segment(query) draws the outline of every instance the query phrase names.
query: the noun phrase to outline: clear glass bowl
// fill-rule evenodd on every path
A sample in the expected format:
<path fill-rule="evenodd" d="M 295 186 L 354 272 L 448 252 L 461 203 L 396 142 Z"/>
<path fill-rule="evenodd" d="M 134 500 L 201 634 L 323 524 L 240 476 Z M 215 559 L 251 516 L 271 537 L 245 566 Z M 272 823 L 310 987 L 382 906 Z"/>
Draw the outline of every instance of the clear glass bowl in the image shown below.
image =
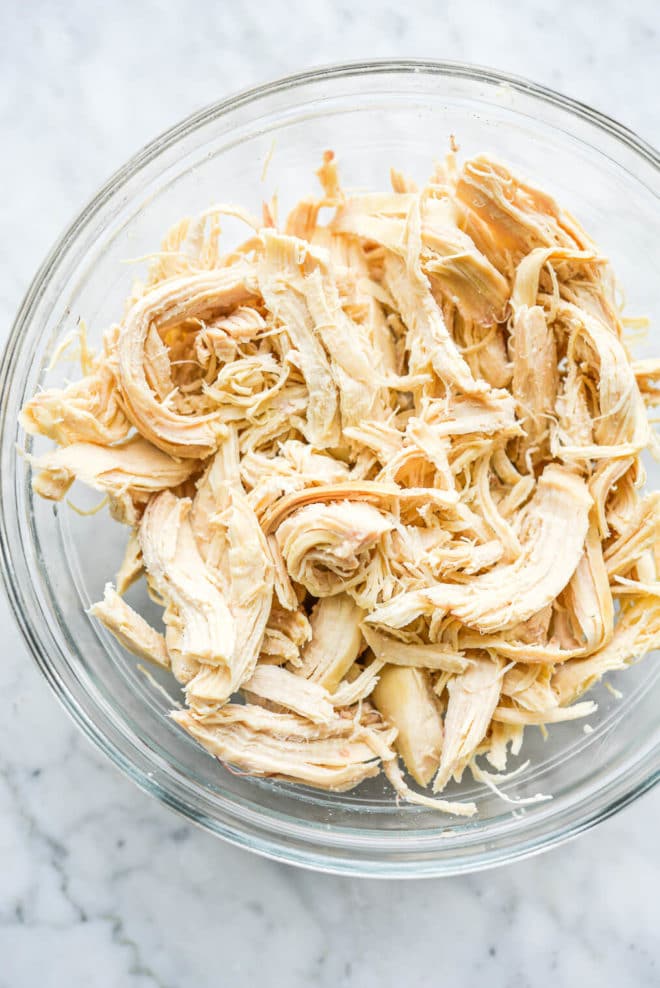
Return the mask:
<path fill-rule="evenodd" d="M 611 257 L 627 294 L 628 311 L 660 321 L 658 158 L 653 150 L 623 127 L 577 103 L 527 82 L 463 65 L 405 61 L 334 67 L 300 75 L 230 98 L 196 114 L 150 144 L 110 180 L 64 234 L 38 272 L 17 317 L 0 372 L 2 451 L 2 568 L 7 591 L 29 649 L 64 706 L 101 749 L 145 790 L 215 834 L 275 858 L 328 871 L 379 876 L 424 876 L 465 872 L 529 855 L 587 829 L 651 787 L 658 780 L 660 668 L 652 656 L 615 680 L 624 694 L 620 700 L 602 686 L 595 693 L 600 705 L 587 734 L 581 721 L 552 727 L 547 741 L 530 728 L 523 750 L 531 765 L 503 789 L 512 798 L 540 792 L 552 794 L 553 800 L 521 808 L 503 802 L 488 790 L 467 781 L 450 793 L 476 799 L 480 816 L 464 822 L 396 802 L 384 781 L 376 779 L 349 794 L 331 795 L 234 774 L 201 750 L 168 719 L 169 700 L 86 612 L 120 562 L 125 533 L 103 513 L 83 518 L 64 504 L 55 506 L 32 496 L 28 466 L 16 453 L 33 447 L 16 423 L 20 405 L 40 386 L 59 383 L 77 371 L 61 363 L 48 366 L 61 339 L 84 317 L 93 341 L 122 311 L 123 301 L 140 267 L 123 262 L 152 251 L 169 224 L 216 201 L 240 202 L 258 213 L 262 200 L 277 190 L 282 211 L 314 187 L 313 172 L 327 147 L 338 151 L 343 182 L 352 187 L 383 188 L 392 164 L 421 179 L 455 134 L 463 153 L 492 150 L 554 193 L 582 222 Z M 97 499 L 75 488 L 73 499 L 88 507 Z M 147 613 L 151 605 L 137 590 L 131 600 Z M 162 684 L 173 693 L 175 683 L 164 674 Z M 272 150 L 266 178 L 261 173 Z"/>

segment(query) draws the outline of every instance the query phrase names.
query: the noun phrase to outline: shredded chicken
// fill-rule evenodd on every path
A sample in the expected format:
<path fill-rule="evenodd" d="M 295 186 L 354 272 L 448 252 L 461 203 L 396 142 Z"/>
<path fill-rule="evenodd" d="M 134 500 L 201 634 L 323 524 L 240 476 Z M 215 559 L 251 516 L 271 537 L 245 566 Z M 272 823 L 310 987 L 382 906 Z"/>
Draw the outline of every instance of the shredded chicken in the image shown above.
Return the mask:
<path fill-rule="evenodd" d="M 135 610 L 134 611 L 109 583 L 105 589 L 103 600 L 93 605 L 89 613 L 96 618 L 116 637 L 119 642 L 133 654 L 165 668 L 170 667 L 170 657 L 164 637 L 154 629 Z"/>
<path fill-rule="evenodd" d="M 388 722 L 392 723 L 397 730 L 395 745 L 413 779 L 424 787 L 428 784 L 437 770 L 443 745 L 443 725 L 439 703 L 432 689 L 428 673 L 421 669 L 413 667 L 399 667 L 391 665 L 385 667 L 380 674 L 379 681 L 373 692 L 373 702 Z"/>
<path fill-rule="evenodd" d="M 32 462 L 32 468 L 39 471 L 33 479 L 33 489 L 42 496 L 52 500 L 61 500 L 77 478 L 88 486 L 107 494 L 117 506 L 121 504 L 123 514 L 129 524 L 135 524 L 152 493 L 176 487 L 188 479 L 197 467 L 196 461 L 176 460 L 141 438 L 132 438 L 124 442 L 111 446 L 102 446 L 90 443 L 76 442 L 48 453 Z"/>
<path fill-rule="evenodd" d="M 467 770 L 495 792 L 497 778 L 476 762 L 482 755 L 501 774 L 522 748 L 524 729 L 593 715 L 597 704 L 583 696 L 595 682 L 660 646 L 660 493 L 644 493 L 643 451 L 656 448 L 646 409 L 659 404 L 660 360 L 632 360 L 626 348 L 611 268 L 578 223 L 549 196 L 485 153 L 459 164 L 454 150 L 424 185 L 392 170 L 392 192 L 353 194 L 341 188 L 336 158 L 327 151 L 318 174 L 323 193 L 303 199 L 280 225 L 274 203 L 264 206 L 262 222 L 237 207 L 217 205 L 171 229 L 117 324 L 107 330 L 96 355 L 81 336 L 82 379 L 37 393 L 21 412 L 25 431 L 54 441 L 56 449 L 30 458 L 35 493 L 60 501 L 76 479 L 106 496 L 113 517 L 129 528 L 124 560 L 91 614 L 131 653 L 171 671 L 183 688 L 186 704 L 172 718 L 214 757 L 249 774 L 342 792 L 383 771 L 398 797 L 442 812 L 470 816 L 478 805 L 422 793 L 411 784 L 441 793 Z M 122 594 L 142 577 L 153 600 L 162 607 L 162 634 L 126 603 Z M 219 218 L 227 214 L 250 226 L 249 240 L 223 250 Z"/>
<path fill-rule="evenodd" d="M 360 624 L 364 614 L 347 594 L 341 593 L 319 599 L 311 610 L 310 625 L 310 638 L 302 652 L 302 661 L 298 670 L 301 676 L 319 683 L 333 693 L 355 662 L 363 648 Z"/>
<path fill-rule="evenodd" d="M 498 662 L 486 656 L 475 656 L 470 668 L 448 681 L 447 688 L 449 696 L 444 726 L 444 737 L 439 768 L 433 784 L 434 792 L 442 791 L 452 776 L 460 776 L 465 766 L 484 737 L 489 726 L 501 692 L 501 670 Z"/>
<path fill-rule="evenodd" d="M 412 591 L 374 609 L 367 620 L 373 623 L 396 628 L 403 627 L 423 613 L 449 613 L 465 625 L 486 633 L 509 628 L 529 618 L 557 597 L 575 571 L 584 547 L 591 501 L 583 480 L 555 465 L 549 465 L 538 482 L 536 496 L 521 521 L 522 550 L 514 563 L 496 566 L 463 585 L 437 583 L 431 588 Z"/>
<path fill-rule="evenodd" d="M 301 783 L 332 791 L 344 791 L 379 773 L 382 749 L 378 742 L 382 743 L 389 757 L 394 757 L 390 748 L 396 732 L 380 723 L 357 725 L 350 719 L 336 718 L 321 732 L 309 731 L 304 720 L 288 716 L 280 723 L 273 719 L 262 720 L 258 730 L 247 713 L 249 706 L 241 719 L 227 721 L 207 717 L 199 718 L 189 711 L 174 711 L 172 718 L 216 757 L 251 774 Z"/>
<path fill-rule="evenodd" d="M 246 693 L 255 695 L 287 709 L 313 722 L 320 723 L 329 723 L 335 714 L 328 692 L 317 683 L 310 682 L 295 674 L 279 667 L 261 665 L 256 669 L 251 678 L 243 683 L 243 688 Z"/>

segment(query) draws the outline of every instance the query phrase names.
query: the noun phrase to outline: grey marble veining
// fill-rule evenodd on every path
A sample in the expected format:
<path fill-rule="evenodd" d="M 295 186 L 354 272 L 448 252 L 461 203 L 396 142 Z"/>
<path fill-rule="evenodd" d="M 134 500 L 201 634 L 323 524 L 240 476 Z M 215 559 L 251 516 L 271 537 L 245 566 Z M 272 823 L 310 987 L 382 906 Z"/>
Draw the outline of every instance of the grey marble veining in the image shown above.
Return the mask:
<path fill-rule="evenodd" d="M 519 988 L 531 985 L 657 985 L 660 981 L 657 827 L 660 793 L 654 792 L 578 841 L 536 859 L 481 875 L 421 883 L 367 882 L 311 874 L 269 862 L 219 842 L 183 822 L 134 788 L 71 725 L 27 656 L 4 602 L 0 601 L 4 688 L 0 702 L 0 988 L 60 988 L 64 983 L 89 988 L 165 988 L 272 985 L 360 988 L 449 984 Z M 229 92 L 307 66 L 339 60 L 400 55 L 452 58 L 485 64 L 535 78 L 600 108 L 657 143 L 660 122 L 657 97 L 659 16 L 653 1 L 565 3 L 419 0 L 411 4 L 283 0 L 255 4 L 118 1 L 110 5 L 35 0 L 27 5 L 5 5 L 0 14 L 0 118 L 4 140 L 0 164 L 2 251 L 0 270 L 0 343 L 35 267 L 62 227 L 110 173 L 145 141 L 195 108 Z"/>

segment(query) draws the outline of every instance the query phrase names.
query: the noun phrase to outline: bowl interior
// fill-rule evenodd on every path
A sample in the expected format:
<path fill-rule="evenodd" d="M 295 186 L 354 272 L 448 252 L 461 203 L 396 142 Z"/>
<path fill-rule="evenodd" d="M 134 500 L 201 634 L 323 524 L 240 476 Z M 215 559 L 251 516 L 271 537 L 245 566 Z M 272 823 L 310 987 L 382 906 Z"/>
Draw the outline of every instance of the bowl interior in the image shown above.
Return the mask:
<path fill-rule="evenodd" d="M 372 870 L 457 870 L 517 852 L 578 826 L 608 798 L 624 799 L 657 744 L 658 667 L 653 657 L 610 679 L 622 697 L 602 685 L 593 692 L 600 710 L 588 720 L 552 726 L 545 741 L 538 729 L 528 727 L 521 757 L 511 765 L 530 764 L 501 788 L 511 800 L 543 792 L 553 800 L 517 807 L 467 779 L 447 795 L 477 800 L 479 817 L 465 822 L 397 802 L 380 777 L 342 795 L 247 778 L 227 769 L 196 746 L 166 716 L 180 695 L 174 678 L 149 668 L 149 676 L 85 613 L 117 571 L 127 534 L 102 511 L 91 516 L 32 497 L 27 466 L 14 451 L 38 451 L 49 444 L 32 443 L 15 424 L 21 402 L 39 387 L 58 385 L 80 373 L 72 362 L 50 362 L 63 338 L 84 318 L 92 345 L 121 314 L 133 281 L 145 272 L 144 255 L 157 250 L 163 233 L 176 221 L 219 202 L 239 204 L 260 215 L 262 203 L 276 193 L 281 217 L 300 198 L 316 190 L 315 172 L 327 147 L 337 151 L 343 185 L 355 189 L 386 189 L 391 165 L 422 182 L 455 135 L 462 156 L 485 150 L 495 153 L 551 193 L 578 218 L 613 263 L 626 296 L 626 314 L 650 316 L 651 332 L 634 352 L 650 356 L 658 313 L 657 273 L 660 268 L 656 172 L 632 147 L 594 123 L 514 82 L 424 67 L 310 78 L 204 114 L 159 142 L 131 164 L 83 215 L 49 263 L 20 317 L 6 357 L 2 468 L 5 570 L 9 572 L 10 593 L 32 648 L 69 706 L 118 762 L 167 801 L 216 831 L 273 853 L 326 866 Z M 130 592 L 130 601 L 157 625 L 160 614 L 139 585 Z M 77 508 L 90 509 L 100 498 L 76 485 L 68 498 Z M 247 234 L 236 220 L 222 226 L 226 247 Z M 658 466 L 649 465 L 649 484 L 659 485 Z"/>

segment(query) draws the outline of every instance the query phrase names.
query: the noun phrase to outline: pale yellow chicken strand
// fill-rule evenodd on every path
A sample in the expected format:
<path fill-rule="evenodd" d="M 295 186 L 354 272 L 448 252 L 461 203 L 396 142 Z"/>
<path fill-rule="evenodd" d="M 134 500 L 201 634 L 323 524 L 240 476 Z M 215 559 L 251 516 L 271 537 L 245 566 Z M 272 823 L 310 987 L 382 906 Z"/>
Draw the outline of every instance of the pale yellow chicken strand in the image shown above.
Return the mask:
<path fill-rule="evenodd" d="M 272 605 L 274 585 L 274 571 L 265 537 L 241 485 L 237 434 L 233 428 L 217 455 L 208 476 L 213 477 L 216 464 L 219 469 L 214 481 L 221 485 L 215 492 L 216 503 L 209 506 L 210 510 L 216 509 L 218 525 L 222 528 L 223 548 L 222 569 L 216 570 L 224 585 L 223 599 L 227 602 L 234 624 L 235 634 L 230 663 L 230 678 L 227 684 L 224 669 L 204 668 L 186 685 L 189 702 L 223 702 L 254 673 Z"/>
<path fill-rule="evenodd" d="M 402 258 L 393 253 L 386 254 L 384 268 L 384 283 L 393 299 L 407 329 L 406 347 L 409 351 L 409 369 L 414 374 L 422 373 L 430 367 L 444 383 L 466 393 L 480 393 L 488 390 L 488 385 L 482 381 L 476 381 L 448 331 L 440 307 L 433 296 L 429 282 L 421 267 L 419 256 L 421 245 L 419 206 L 415 199 L 411 205 L 406 227 L 405 241 L 407 245 L 406 257 Z"/>
<path fill-rule="evenodd" d="M 654 492 L 645 496 L 640 502 L 634 516 L 626 527 L 607 547 L 604 554 L 606 570 L 610 578 L 620 575 L 625 575 L 647 550 L 657 545 L 660 540 L 660 492 Z"/>
<path fill-rule="evenodd" d="M 452 673 L 460 673 L 466 670 L 469 663 L 464 654 L 445 643 L 419 643 L 403 642 L 382 633 L 368 623 L 364 623 L 361 628 L 364 639 L 376 658 L 381 661 L 394 666 L 409 667 L 432 670 L 442 670 Z"/>
<path fill-rule="evenodd" d="M 163 492 L 152 499 L 144 513 L 138 533 L 145 568 L 153 586 L 168 605 L 164 617 L 166 628 L 165 636 L 175 676 L 180 668 L 187 679 L 190 667 L 196 672 L 200 664 L 218 666 L 230 696 L 231 668 L 238 633 L 226 600 L 216 580 L 199 553 L 190 521 L 191 500 L 178 498 L 170 492 Z"/>
<path fill-rule="evenodd" d="M 622 344 L 607 326 L 587 312 L 571 303 L 562 302 L 557 306 L 556 315 L 570 331 L 568 354 L 569 368 L 564 394 L 559 397 L 557 405 L 560 415 L 560 428 L 556 431 L 553 453 L 563 459 L 597 459 L 623 457 L 637 454 L 649 444 L 650 432 L 645 408 L 632 367 Z M 598 411 L 592 421 L 593 441 L 574 435 L 572 399 L 567 390 L 578 385 L 575 368 L 580 368 L 580 376 L 585 377 L 585 367 L 590 364 L 598 396 Z M 562 412 L 565 424 L 561 426 Z"/>
<path fill-rule="evenodd" d="M 565 591 L 565 602 L 569 609 L 570 618 L 574 625 L 578 644 L 583 645 L 586 654 L 594 651 L 607 643 L 612 637 L 614 626 L 614 609 L 607 569 L 595 522 L 591 522 L 586 538 L 584 553 Z"/>
<path fill-rule="evenodd" d="M 328 723 L 334 718 L 334 709 L 327 690 L 318 683 L 307 680 L 302 677 L 277 666 L 258 666 L 250 678 L 244 682 L 242 687 L 245 692 L 262 698 L 316 723 Z"/>
<path fill-rule="evenodd" d="M 146 495 L 177 486 L 185 481 L 199 466 L 195 461 L 174 459 L 140 437 L 135 437 L 113 446 L 101 446 L 90 443 L 74 443 L 54 450 L 32 461 L 32 467 L 39 471 L 33 481 L 33 489 L 43 497 L 55 500 L 61 499 L 76 478 L 88 486 L 117 498 L 136 495 Z"/>
<path fill-rule="evenodd" d="M 433 792 L 441 792 L 452 777 L 459 776 L 486 734 L 501 693 L 502 680 L 500 663 L 485 655 L 475 655 L 471 660 L 471 665 L 465 672 L 449 680 L 447 687 L 449 696 L 444 726 L 444 739 L 440 765 L 433 784 Z"/>
<path fill-rule="evenodd" d="M 320 684 L 331 693 L 335 692 L 340 682 L 358 657 L 363 647 L 363 642 L 360 627 L 364 614 L 348 594 L 341 593 L 319 599 L 312 609 L 310 621 L 311 627 L 310 639 L 303 649 L 301 666 L 296 670 L 298 674 Z"/>
<path fill-rule="evenodd" d="M 331 360 L 332 370 L 339 394 L 342 430 L 351 426 L 359 426 L 363 420 L 379 420 L 385 418 L 388 408 L 387 388 L 381 383 L 379 369 L 380 357 L 357 322 L 352 321 L 342 307 L 337 287 L 330 270 L 327 256 L 321 255 L 319 263 L 302 280 L 302 290 L 314 323 L 314 329 Z"/>
<path fill-rule="evenodd" d="M 261 647 L 259 661 L 272 661 L 279 664 L 288 663 L 298 668 L 302 663 L 301 648 L 311 639 L 312 629 L 305 610 L 299 608 L 297 599 L 294 593 L 291 606 L 285 608 L 277 598 L 273 600 Z"/>
<path fill-rule="evenodd" d="M 214 756 L 255 776 L 267 777 L 302 783 L 331 791 L 345 791 L 380 772 L 380 754 L 388 753 L 389 758 L 395 757 L 390 747 L 395 732 L 384 728 L 354 725 L 348 738 L 341 721 L 340 732 L 336 737 L 329 733 L 318 739 L 305 735 L 298 737 L 291 729 L 294 723 L 291 717 L 287 717 L 288 733 L 284 738 L 269 731 L 255 731 L 248 722 L 236 722 L 230 725 L 207 725 L 204 720 L 196 719 L 189 711 L 176 711 L 170 716 Z"/>
<path fill-rule="evenodd" d="M 116 592 L 121 596 L 144 574 L 144 566 L 137 531 L 134 527 L 129 536 L 122 561 L 115 577 Z"/>
<path fill-rule="evenodd" d="M 315 447 L 320 449 L 337 446 L 340 440 L 339 398 L 328 358 L 314 330 L 314 323 L 301 288 L 302 277 L 300 267 L 305 258 L 308 247 L 304 242 L 269 231 L 262 231 L 264 251 L 258 270 L 259 287 L 270 313 L 282 326 L 294 347 L 308 391 L 306 415 L 306 439 Z"/>
<path fill-rule="evenodd" d="M 52 388 L 41 391 L 25 404 L 20 414 L 20 424 L 28 434 L 46 436 L 61 446 L 82 442 L 109 445 L 125 438 L 130 430 L 130 423 L 126 415 L 122 397 L 118 389 L 114 369 L 108 353 L 104 350 L 97 360 L 97 366 L 91 373 L 61 389 Z"/>
<path fill-rule="evenodd" d="M 391 481 L 369 481 L 362 480 L 342 482 L 333 484 L 322 484 L 283 496 L 262 515 L 261 523 L 265 532 L 270 533 L 275 530 L 293 513 L 306 506 L 343 502 L 378 506 L 386 513 L 396 512 L 401 506 L 423 507 L 433 507 L 451 512 L 460 511 L 461 506 L 456 492 L 430 488 L 404 488 Z"/>
<path fill-rule="evenodd" d="M 609 643 L 589 657 L 572 660 L 562 665 L 555 673 L 552 684 L 562 705 L 573 703 L 578 698 L 607 672 L 622 669 L 636 659 L 651 651 L 660 647 L 660 599 L 655 596 L 642 596 L 623 607 L 612 637 Z"/>
<path fill-rule="evenodd" d="M 508 287 L 505 279 L 476 248 L 472 240 L 460 230 L 450 201 L 405 193 L 389 196 L 368 195 L 349 198 L 341 205 L 331 223 L 332 230 L 342 234 L 353 234 L 367 241 L 376 242 L 394 253 L 404 254 L 405 222 L 412 209 L 419 209 L 421 241 L 419 254 L 423 269 L 436 293 L 455 301 L 465 317 L 487 325 L 503 318 L 508 298 Z"/>
<path fill-rule="evenodd" d="M 93 605 L 88 613 L 100 621 L 128 651 L 140 658 L 146 659 L 163 668 L 170 668 L 170 659 L 164 637 L 148 624 L 143 617 L 127 604 L 111 585 L 106 584 L 103 600 Z"/>
<path fill-rule="evenodd" d="M 373 703 L 387 721 L 397 728 L 397 735 L 394 744 L 411 776 L 422 786 L 427 786 L 438 769 L 443 739 L 443 729 L 439 703 L 433 692 L 428 673 L 422 669 L 389 665 L 381 671 L 379 681 L 372 694 Z"/>

